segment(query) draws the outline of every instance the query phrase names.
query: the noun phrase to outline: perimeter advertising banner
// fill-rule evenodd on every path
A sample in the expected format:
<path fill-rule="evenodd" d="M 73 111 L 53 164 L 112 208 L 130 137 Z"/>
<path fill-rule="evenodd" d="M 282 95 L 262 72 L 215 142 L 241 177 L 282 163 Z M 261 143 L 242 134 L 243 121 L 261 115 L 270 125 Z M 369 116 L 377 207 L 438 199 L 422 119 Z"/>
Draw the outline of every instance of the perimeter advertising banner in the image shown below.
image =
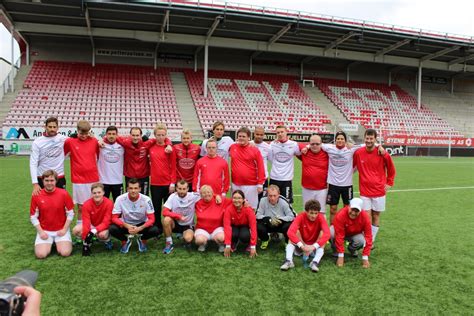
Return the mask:
<path fill-rule="evenodd" d="M 465 138 L 457 137 L 449 139 L 449 137 L 429 137 L 427 136 L 423 137 L 400 135 L 392 135 L 385 138 L 384 144 L 390 146 L 394 145 L 413 146 L 438 147 L 448 147 L 450 143 L 452 147 L 465 147 L 469 148 L 474 147 L 474 138 Z"/>

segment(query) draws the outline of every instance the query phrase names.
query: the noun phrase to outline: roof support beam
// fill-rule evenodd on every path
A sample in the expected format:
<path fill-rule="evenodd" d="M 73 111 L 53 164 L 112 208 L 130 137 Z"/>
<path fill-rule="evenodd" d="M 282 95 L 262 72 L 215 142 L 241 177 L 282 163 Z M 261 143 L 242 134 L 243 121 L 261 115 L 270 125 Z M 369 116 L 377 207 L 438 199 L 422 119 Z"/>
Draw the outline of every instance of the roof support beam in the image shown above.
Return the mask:
<path fill-rule="evenodd" d="M 274 35 L 272 37 L 268 42 L 268 44 L 269 46 L 273 44 L 277 41 L 286 33 L 291 29 L 292 25 L 292 23 L 289 23 L 281 29 Z"/>
<path fill-rule="evenodd" d="M 472 54 L 467 56 L 458 58 L 453 60 L 449 62 L 448 63 L 449 66 L 459 63 L 463 63 L 470 60 L 474 59 L 474 54 Z"/>
<path fill-rule="evenodd" d="M 222 16 L 216 16 L 212 25 L 208 31 L 206 37 L 206 41 L 208 41 L 212 36 L 214 32 L 220 23 L 223 18 Z"/>
<path fill-rule="evenodd" d="M 308 56 L 306 57 L 300 62 L 304 63 L 308 63 L 317 57 L 312 56 Z"/>
<path fill-rule="evenodd" d="M 442 50 L 425 56 L 420 59 L 421 62 L 433 59 L 439 57 L 448 53 L 459 49 L 461 47 L 459 46 L 452 46 L 454 47 L 449 47 Z"/>
<path fill-rule="evenodd" d="M 401 41 L 400 41 L 389 46 L 375 53 L 375 57 L 381 56 L 386 54 L 396 49 L 409 43 L 410 41 L 410 39 L 406 39 Z"/>
<path fill-rule="evenodd" d="M 165 39 L 165 30 L 168 31 L 169 31 L 169 17 L 170 11 L 168 10 L 167 9 L 164 17 L 163 20 L 161 27 L 160 36 L 161 41 L 164 41 Z"/>
<path fill-rule="evenodd" d="M 358 34 L 353 31 L 352 31 L 348 33 L 335 40 L 327 45 L 326 46 L 323 51 L 324 53 L 330 49 L 331 49 L 339 45 L 345 41 Z"/>
<path fill-rule="evenodd" d="M 91 44 L 94 50 L 95 46 L 92 31 L 91 22 L 89 13 L 89 9 L 87 7 L 85 10 L 85 18 L 87 27 L 87 31 L 91 42 Z"/>

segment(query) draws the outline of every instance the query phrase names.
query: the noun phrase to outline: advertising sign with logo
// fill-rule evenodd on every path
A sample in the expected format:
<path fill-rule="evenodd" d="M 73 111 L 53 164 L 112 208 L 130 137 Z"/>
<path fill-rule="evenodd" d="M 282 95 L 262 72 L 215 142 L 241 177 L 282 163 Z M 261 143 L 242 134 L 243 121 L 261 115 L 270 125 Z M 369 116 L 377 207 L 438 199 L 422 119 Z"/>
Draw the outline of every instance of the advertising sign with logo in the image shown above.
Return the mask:
<path fill-rule="evenodd" d="M 387 145 L 421 146 L 428 147 L 448 147 L 450 143 L 452 147 L 474 147 L 474 138 L 469 138 L 455 137 L 450 139 L 449 137 L 433 137 L 423 136 L 423 137 L 400 135 L 392 135 L 385 138 L 384 144 Z"/>

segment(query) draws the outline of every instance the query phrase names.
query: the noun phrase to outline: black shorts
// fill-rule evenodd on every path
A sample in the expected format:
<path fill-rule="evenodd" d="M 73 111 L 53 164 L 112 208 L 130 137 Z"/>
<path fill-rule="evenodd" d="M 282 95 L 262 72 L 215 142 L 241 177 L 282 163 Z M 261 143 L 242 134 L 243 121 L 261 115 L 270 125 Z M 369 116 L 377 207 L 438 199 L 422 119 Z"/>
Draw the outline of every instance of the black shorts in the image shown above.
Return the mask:
<path fill-rule="evenodd" d="M 115 202 L 115 201 L 119 195 L 123 194 L 123 184 L 103 184 L 104 186 L 104 196 L 108 198 L 110 198 L 110 194 L 112 194 L 113 201 Z"/>
<path fill-rule="evenodd" d="M 66 189 L 66 181 L 65 177 L 61 177 L 60 179 L 59 177 L 56 183 L 56 187 L 64 189 Z M 42 177 L 38 177 L 38 185 L 42 188 L 44 188 L 43 180 Z"/>
<path fill-rule="evenodd" d="M 281 195 L 286 198 L 289 203 L 292 204 L 293 202 L 293 198 L 292 181 L 282 181 L 278 180 L 270 179 L 269 184 L 272 185 L 272 184 L 278 186 L 280 190 L 280 195 Z"/>
<path fill-rule="evenodd" d="M 175 219 L 174 221 L 175 227 L 174 225 L 173 232 L 176 233 L 182 233 L 187 230 L 191 230 L 194 231 L 194 227 L 189 225 L 180 225 Z"/>
<path fill-rule="evenodd" d="M 342 197 L 343 204 L 348 206 L 350 201 L 353 197 L 353 187 L 351 186 L 338 186 L 330 184 L 329 185 L 327 199 L 327 204 L 332 205 L 338 205 L 340 197 Z"/>

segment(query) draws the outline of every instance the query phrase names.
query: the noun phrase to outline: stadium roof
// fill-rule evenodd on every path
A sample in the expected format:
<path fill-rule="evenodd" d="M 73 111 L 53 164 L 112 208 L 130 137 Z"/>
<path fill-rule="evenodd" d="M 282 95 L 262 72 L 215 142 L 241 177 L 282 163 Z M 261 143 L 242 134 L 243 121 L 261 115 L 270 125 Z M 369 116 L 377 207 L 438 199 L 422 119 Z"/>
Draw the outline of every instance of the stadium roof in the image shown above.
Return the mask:
<path fill-rule="evenodd" d="M 227 2 L 178 0 L 174 1 L 148 1 L 4 0 L 1 9 L 5 17 L 12 22 L 16 31 L 27 40 L 40 36 L 51 36 L 63 38 L 78 37 L 89 39 L 92 46 L 98 47 L 97 43 L 110 39 L 148 43 L 157 49 L 169 46 L 184 45 L 187 51 L 198 53 L 206 43 L 211 47 L 246 50 L 253 59 L 276 54 L 293 56 L 295 61 L 307 63 L 323 58 L 345 60 L 349 66 L 365 62 L 386 64 L 392 66 L 417 68 L 421 64 L 423 68 L 435 73 L 458 77 L 474 75 L 474 37 L 434 32 L 370 22 L 332 17 L 309 13 L 241 5 Z"/>

